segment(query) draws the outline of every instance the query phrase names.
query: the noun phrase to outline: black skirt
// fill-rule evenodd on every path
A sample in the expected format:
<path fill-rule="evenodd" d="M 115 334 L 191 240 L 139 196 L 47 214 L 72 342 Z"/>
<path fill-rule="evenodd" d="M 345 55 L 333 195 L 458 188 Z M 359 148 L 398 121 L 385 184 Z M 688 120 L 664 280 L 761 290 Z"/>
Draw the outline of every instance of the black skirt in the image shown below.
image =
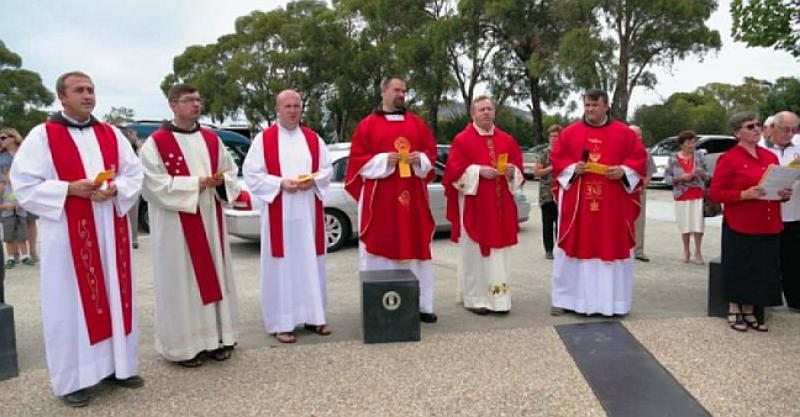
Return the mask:
<path fill-rule="evenodd" d="M 780 273 L 780 234 L 768 234 L 752 235 L 740 233 L 730 229 L 723 221 L 721 249 L 723 277 L 727 301 L 764 307 L 782 305 Z"/>

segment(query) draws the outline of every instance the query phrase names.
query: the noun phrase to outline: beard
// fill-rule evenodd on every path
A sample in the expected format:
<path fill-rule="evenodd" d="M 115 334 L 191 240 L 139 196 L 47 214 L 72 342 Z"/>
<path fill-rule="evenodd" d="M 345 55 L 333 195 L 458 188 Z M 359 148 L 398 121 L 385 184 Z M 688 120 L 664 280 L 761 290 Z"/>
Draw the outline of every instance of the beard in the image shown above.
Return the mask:
<path fill-rule="evenodd" d="M 403 107 L 404 105 L 404 98 L 396 98 L 393 100 L 393 104 L 395 108 L 399 109 Z"/>

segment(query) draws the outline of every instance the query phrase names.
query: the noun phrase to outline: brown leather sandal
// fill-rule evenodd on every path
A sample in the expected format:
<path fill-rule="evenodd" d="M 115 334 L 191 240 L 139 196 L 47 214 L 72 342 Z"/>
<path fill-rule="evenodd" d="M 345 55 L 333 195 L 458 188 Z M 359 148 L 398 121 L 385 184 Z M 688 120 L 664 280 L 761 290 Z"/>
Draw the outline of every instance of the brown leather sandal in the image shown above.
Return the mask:
<path fill-rule="evenodd" d="M 323 336 L 327 336 L 331 334 L 332 333 L 328 325 L 327 324 L 317 325 L 313 325 L 307 324 L 303 327 L 308 330 L 319 335 Z"/>
<path fill-rule="evenodd" d="M 280 332 L 275 334 L 275 337 L 279 342 L 284 343 L 295 343 L 296 341 L 296 337 L 293 332 Z"/>

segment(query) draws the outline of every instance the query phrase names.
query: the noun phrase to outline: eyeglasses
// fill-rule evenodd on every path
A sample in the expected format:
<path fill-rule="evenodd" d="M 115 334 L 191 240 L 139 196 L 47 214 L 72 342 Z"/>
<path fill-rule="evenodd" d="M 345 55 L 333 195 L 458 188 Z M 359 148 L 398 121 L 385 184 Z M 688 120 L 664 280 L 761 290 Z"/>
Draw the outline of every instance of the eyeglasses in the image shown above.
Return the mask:
<path fill-rule="evenodd" d="M 744 125 L 743 124 L 741 128 L 752 131 L 757 129 L 758 128 L 762 127 L 761 126 L 760 122 L 752 122 L 754 123 L 749 123 Z"/>
<path fill-rule="evenodd" d="M 786 133 L 796 133 L 800 131 L 800 127 L 796 126 L 773 126 L 776 128 Z"/>
<path fill-rule="evenodd" d="M 192 104 L 196 103 L 201 104 L 204 102 L 201 98 L 184 98 L 176 101 L 181 104 Z"/>

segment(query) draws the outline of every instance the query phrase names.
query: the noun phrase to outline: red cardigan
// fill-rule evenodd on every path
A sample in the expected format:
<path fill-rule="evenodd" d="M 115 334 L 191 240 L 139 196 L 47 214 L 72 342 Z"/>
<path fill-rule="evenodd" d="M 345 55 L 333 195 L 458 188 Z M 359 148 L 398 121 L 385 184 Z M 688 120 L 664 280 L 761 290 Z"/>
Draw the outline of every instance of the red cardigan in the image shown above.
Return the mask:
<path fill-rule="evenodd" d="M 773 234 L 780 233 L 783 228 L 781 213 L 781 202 L 764 200 L 741 200 L 741 192 L 757 184 L 762 177 L 768 166 L 772 164 L 779 164 L 777 157 L 771 152 L 760 147 L 756 147 L 757 159 L 741 146 L 735 146 L 720 157 L 714 171 L 709 192 L 712 201 L 724 204 L 724 220 L 731 229 L 739 233 L 755 235 L 760 234 Z"/>

